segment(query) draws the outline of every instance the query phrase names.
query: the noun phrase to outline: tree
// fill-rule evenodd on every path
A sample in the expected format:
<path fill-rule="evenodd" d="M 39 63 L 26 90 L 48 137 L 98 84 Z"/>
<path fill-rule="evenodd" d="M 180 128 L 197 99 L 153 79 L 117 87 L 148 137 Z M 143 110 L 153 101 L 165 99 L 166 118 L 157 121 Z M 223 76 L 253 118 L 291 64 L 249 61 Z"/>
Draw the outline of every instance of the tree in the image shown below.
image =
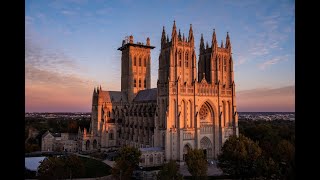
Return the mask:
<path fill-rule="evenodd" d="M 159 172 L 157 176 L 157 179 L 160 180 L 165 180 L 169 179 L 176 180 L 182 180 L 183 178 L 183 176 L 178 172 L 179 170 L 179 168 L 174 160 L 170 160 L 168 163 L 164 164 L 162 168 Z"/>
<path fill-rule="evenodd" d="M 72 119 L 68 121 L 68 127 L 67 128 L 69 133 L 77 133 L 78 131 L 78 126 L 79 128 L 78 121 L 76 120 Z"/>
<path fill-rule="evenodd" d="M 279 179 L 278 177 L 280 170 L 279 172 L 279 167 L 277 162 L 275 162 L 270 156 L 269 158 L 264 156 L 262 156 L 258 161 L 258 175 L 267 179 Z"/>
<path fill-rule="evenodd" d="M 57 157 L 48 157 L 43 160 L 38 168 L 38 176 L 40 180 L 45 179 L 47 180 L 60 179 L 64 177 L 65 177 L 64 167 L 64 163 L 61 158 Z"/>
<path fill-rule="evenodd" d="M 218 165 L 223 171 L 225 173 L 239 177 L 243 178 L 248 177 L 257 177 L 259 172 L 258 165 L 261 155 L 262 150 L 257 143 L 246 137 L 240 134 L 240 137 L 232 136 L 224 143 L 222 148 L 221 153 L 218 157 Z"/>
<path fill-rule="evenodd" d="M 277 145 L 275 154 L 277 161 L 278 159 L 280 170 L 281 168 L 281 174 L 282 178 L 286 177 L 286 179 L 289 179 L 294 176 L 295 160 L 295 148 L 289 141 L 285 140 L 281 140 L 279 144 Z"/>
<path fill-rule="evenodd" d="M 77 155 L 71 154 L 72 155 L 67 155 L 64 160 L 65 160 L 65 164 L 64 165 L 67 171 L 67 174 L 69 174 L 69 178 L 72 179 L 72 177 L 82 177 L 80 176 L 84 175 L 85 168 L 83 163 L 79 157 Z"/>
<path fill-rule="evenodd" d="M 189 149 L 186 155 L 186 162 L 188 169 L 188 170 L 193 177 L 197 179 L 200 177 L 204 177 L 208 175 L 207 174 L 208 167 L 205 155 L 202 149 Z"/>
<path fill-rule="evenodd" d="M 140 150 L 134 147 L 127 146 L 123 146 L 119 151 L 119 156 L 116 160 L 114 167 L 112 169 L 112 174 L 117 177 L 119 177 L 122 179 L 130 179 L 132 176 L 133 172 L 136 167 L 138 167 L 138 162 L 139 164 L 141 154 Z"/>
<path fill-rule="evenodd" d="M 38 168 L 38 176 L 40 180 L 43 179 L 59 179 L 68 178 L 72 179 L 72 177 L 81 177 L 84 173 L 85 169 L 83 163 L 79 157 L 75 155 L 66 155 L 68 156 L 53 157 L 49 157 L 43 160 Z"/>

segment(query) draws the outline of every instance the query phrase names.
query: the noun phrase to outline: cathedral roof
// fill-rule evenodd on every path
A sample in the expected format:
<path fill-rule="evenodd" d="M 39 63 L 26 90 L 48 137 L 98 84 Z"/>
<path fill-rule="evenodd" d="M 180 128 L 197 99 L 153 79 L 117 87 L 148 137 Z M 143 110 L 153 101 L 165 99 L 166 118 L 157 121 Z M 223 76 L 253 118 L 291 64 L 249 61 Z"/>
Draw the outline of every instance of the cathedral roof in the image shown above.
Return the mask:
<path fill-rule="evenodd" d="M 103 102 L 120 102 L 122 99 L 122 102 L 127 102 L 127 98 L 125 94 L 126 93 L 124 93 L 120 91 L 100 91 L 99 94 L 99 99 L 102 98 L 103 100 Z"/>
<path fill-rule="evenodd" d="M 135 102 L 150 101 L 157 101 L 157 88 L 152 88 L 154 89 L 148 89 L 139 91 L 137 95 L 136 96 L 133 101 Z"/>

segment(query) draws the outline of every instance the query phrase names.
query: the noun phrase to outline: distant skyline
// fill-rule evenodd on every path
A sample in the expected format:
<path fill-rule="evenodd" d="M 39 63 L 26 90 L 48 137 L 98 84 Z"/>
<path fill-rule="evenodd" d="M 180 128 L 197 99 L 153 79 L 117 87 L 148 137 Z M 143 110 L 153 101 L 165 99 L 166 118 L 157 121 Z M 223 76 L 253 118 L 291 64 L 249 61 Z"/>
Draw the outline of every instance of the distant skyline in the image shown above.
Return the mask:
<path fill-rule="evenodd" d="M 230 36 L 232 45 L 234 64 L 234 73 L 236 86 L 237 108 L 238 112 L 295 112 L 295 1 L 290 0 L 272 1 L 253 0 L 243 1 L 230 0 L 220 1 L 183 1 L 179 0 L 169 1 L 142 1 L 124 0 L 116 1 L 94 0 L 75 0 L 53 1 L 27 0 L 25 8 L 25 76 L 26 80 L 25 93 L 26 99 L 25 112 L 90 112 L 93 87 L 101 85 L 103 90 L 120 90 L 121 66 L 120 67 L 121 52 L 117 50 L 125 36 L 133 35 L 135 42 L 145 42 L 148 36 L 152 45 L 157 47 L 151 53 L 151 87 L 155 89 L 158 76 L 158 58 L 160 50 L 161 31 L 164 25 L 170 39 L 174 19 L 179 30 L 187 36 L 190 24 L 192 24 L 195 38 L 195 47 L 198 61 L 200 37 L 202 33 L 206 42 L 211 45 L 212 32 L 215 28 L 219 45 L 224 42 L 228 31 Z"/>

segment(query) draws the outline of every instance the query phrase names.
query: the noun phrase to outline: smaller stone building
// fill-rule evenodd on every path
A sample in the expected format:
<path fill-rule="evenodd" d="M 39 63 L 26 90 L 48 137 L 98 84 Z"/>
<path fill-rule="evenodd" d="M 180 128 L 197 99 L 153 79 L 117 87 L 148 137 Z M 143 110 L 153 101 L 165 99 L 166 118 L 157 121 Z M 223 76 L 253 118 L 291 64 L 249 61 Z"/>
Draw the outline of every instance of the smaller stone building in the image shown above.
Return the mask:
<path fill-rule="evenodd" d="M 77 142 L 77 134 L 71 133 L 52 133 L 49 131 L 48 131 L 42 135 L 41 150 L 42 151 L 61 151 L 74 152 L 78 151 Z"/>
<path fill-rule="evenodd" d="M 163 148 L 159 147 L 152 147 L 148 148 L 139 148 L 141 152 L 141 155 L 139 165 L 141 167 L 151 167 L 162 166 L 164 162 L 164 153 Z"/>

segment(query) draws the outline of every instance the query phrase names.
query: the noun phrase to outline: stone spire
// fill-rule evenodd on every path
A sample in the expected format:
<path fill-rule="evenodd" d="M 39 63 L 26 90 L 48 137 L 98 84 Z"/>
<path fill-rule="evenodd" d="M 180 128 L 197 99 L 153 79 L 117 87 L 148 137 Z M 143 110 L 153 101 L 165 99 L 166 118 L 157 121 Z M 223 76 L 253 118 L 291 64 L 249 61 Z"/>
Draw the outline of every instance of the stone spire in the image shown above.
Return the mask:
<path fill-rule="evenodd" d="M 190 24 L 189 34 L 188 39 L 189 42 L 193 43 L 194 42 L 194 38 L 193 33 L 192 24 Z"/>
<path fill-rule="evenodd" d="M 183 32 L 183 39 L 182 37 L 183 43 L 185 41 L 185 37 Z"/>
<path fill-rule="evenodd" d="M 172 42 L 175 42 L 177 39 L 177 35 L 176 26 L 175 19 L 174 22 L 172 30 L 172 35 L 171 39 L 172 37 Z"/>
<path fill-rule="evenodd" d="M 178 38 L 180 42 L 182 40 L 181 35 L 180 28 L 179 31 Z"/>
<path fill-rule="evenodd" d="M 200 45 L 200 51 L 204 50 L 204 43 L 203 34 L 201 34 Z"/>
<path fill-rule="evenodd" d="M 150 46 L 150 39 L 151 38 L 147 37 L 146 44 L 148 46 Z"/>
<path fill-rule="evenodd" d="M 221 48 L 224 48 L 223 41 L 222 39 L 221 42 Z"/>
<path fill-rule="evenodd" d="M 228 33 L 227 31 L 226 42 L 225 48 L 226 48 L 231 51 L 231 45 L 230 38 Z"/>
<path fill-rule="evenodd" d="M 217 49 L 218 46 L 216 36 L 215 29 L 213 29 L 212 42 L 212 49 L 213 51 Z"/>
<path fill-rule="evenodd" d="M 161 44 L 162 46 L 165 42 L 166 44 L 166 38 L 165 31 L 165 27 L 163 26 L 162 36 L 161 40 Z"/>

